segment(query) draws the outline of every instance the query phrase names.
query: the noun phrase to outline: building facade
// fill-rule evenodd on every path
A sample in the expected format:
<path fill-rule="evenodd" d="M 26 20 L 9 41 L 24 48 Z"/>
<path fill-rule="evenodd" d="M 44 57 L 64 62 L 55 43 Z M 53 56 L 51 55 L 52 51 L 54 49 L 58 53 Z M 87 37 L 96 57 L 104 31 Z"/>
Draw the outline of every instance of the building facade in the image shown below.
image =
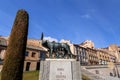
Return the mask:
<path fill-rule="evenodd" d="M 87 58 L 88 54 L 86 52 L 86 48 L 82 47 L 78 46 L 80 45 L 74 44 L 74 54 L 76 54 L 76 57 L 79 62 L 80 60 L 80 64 L 83 65 L 88 65 L 88 56 Z"/>
<path fill-rule="evenodd" d="M 85 40 L 87 41 L 80 43 L 82 44 L 74 44 L 74 51 L 73 49 L 74 53 L 75 54 L 79 57 L 77 57 L 80 61 L 81 65 L 106 65 L 110 63 L 108 62 L 117 63 L 115 62 L 120 62 L 119 60 L 120 58 L 119 54 L 120 56 L 120 48 L 119 47 L 115 45 L 111 45 L 107 48 L 94 48 L 94 43 L 92 41 L 88 40 Z"/>
<path fill-rule="evenodd" d="M 120 47 L 119 47 L 115 45 L 110 45 L 109 47 L 105 48 L 100 48 L 98 49 L 94 48 L 94 43 L 92 41 L 88 41 L 84 42 L 81 44 L 71 44 L 69 40 L 62 40 L 61 43 L 67 43 L 70 47 L 71 51 L 73 54 L 75 59 L 79 61 L 82 66 L 89 65 L 106 65 L 110 62 L 116 63 L 114 62 L 120 62 Z M 48 50 L 41 45 L 41 40 L 29 39 L 28 38 L 27 43 L 25 56 L 24 67 L 24 71 L 26 71 L 39 70 L 40 66 L 40 61 L 45 59 L 45 58 L 49 56 L 48 54 Z M 8 42 L 8 40 L 9 38 L 0 37 L 0 71 L 2 68 L 3 63 L 5 56 L 5 52 L 7 48 Z"/>
<path fill-rule="evenodd" d="M 41 55 L 47 54 L 46 53 L 47 51 L 43 48 L 42 47 L 39 40 L 29 39 L 27 40 L 27 44 L 25 56 L 24 67 L 24 71 L 28 71 L 39 70 L 40 66 L 40 61 L 43 57 L 41 59 Z M 8 42 L 6 38 L 0 37 L 0 70 L 2 69 L 4 58 L 5 60 L 5 52 L 7 48 Z"/>
<path fill-rule="evenodd" d="M 99 62 L 100 65 L 104 65 L 108 64 L 111 60 L 110 61 L 110 56 L 109 52 L 99 49 L 97 49 L 97 53 Z"/>
<path fill-rule="evenodd" d="M 75 44 L 74 47 L 74 53 L 77 54 L 79 60 L 82 66 L 83 65 L 97 65 L 98 64 L 98 60 L 97 51 L 94 49 L 90 48 L 86 47 L 88 48 L 82 47 L 79 45 Z"/>

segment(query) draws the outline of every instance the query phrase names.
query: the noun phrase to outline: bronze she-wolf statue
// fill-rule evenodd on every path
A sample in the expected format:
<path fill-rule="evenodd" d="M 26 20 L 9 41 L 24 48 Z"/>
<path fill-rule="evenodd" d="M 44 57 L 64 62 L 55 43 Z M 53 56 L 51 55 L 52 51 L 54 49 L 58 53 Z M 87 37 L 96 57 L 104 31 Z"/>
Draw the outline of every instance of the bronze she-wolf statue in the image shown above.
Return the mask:
<path fill-rule="evenodd" d="M 59 43 L 52 41 L 54 42 L 51 42 L 47 40 L 43 40 L 44 34 L 43 36 L 43 32 L 41 38 L 42 42 L 42 46 L 48 49 L 50 58 L 52 58 L 52 54 L 55 53 L 58 58 L 60 54 L 59 51 L 63 51 L 65 53 L 62 54 L 62 58 L 65 58 L 65 56 L 69 56 L 69 58 L 73 58 L 72 57 L 73 54 L 71 53 L 69 45 L 65 43 Z"/>

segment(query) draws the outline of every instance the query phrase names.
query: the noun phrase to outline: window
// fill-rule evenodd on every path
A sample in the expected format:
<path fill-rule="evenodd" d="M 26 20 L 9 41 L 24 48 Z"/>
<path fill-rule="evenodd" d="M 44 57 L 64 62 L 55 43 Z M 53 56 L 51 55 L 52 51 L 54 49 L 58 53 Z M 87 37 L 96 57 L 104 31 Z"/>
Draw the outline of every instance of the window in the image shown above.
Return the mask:
<path fill-rule="evenodd" d="M 40 54 L 40 58 L 41 60 L 45 60 L 45 56 L 46 58 L 45 53 L 41 52 Z"/>
<path fill-rule="evenodd" d="M 29 53 L 30 52 L 26 51 L 25 56 L 28 56 Z"/>
<path fill-rule="evenodd" d="M 35 54 L 37 53 L 33 52 L 32 53 L 32 57 L 35 57 Z"/>

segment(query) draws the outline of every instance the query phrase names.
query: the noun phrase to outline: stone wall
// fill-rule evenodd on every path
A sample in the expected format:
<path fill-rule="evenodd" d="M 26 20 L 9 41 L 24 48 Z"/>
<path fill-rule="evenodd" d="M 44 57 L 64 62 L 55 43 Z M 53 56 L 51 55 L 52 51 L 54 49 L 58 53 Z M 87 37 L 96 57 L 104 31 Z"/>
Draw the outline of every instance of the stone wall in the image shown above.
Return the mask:
<path fill-rule="evenodd" d="M 81 67 L 83 68 L 90 72 L 95 74 L 99 74 L 105 76 L 110 76 L 110 72 L 113 76 L 116 74 L 116 77 L 119 72 L 120 75 L 120 65 L 117 65 L 117 69 L 116 67 L 111 68 L 107 66 L 109 65 L 102 65 L 100 66 L 87 66 L 85 67 L 86 66 L 82 67 L 84 66 Z M 117 72 L 117 71 L 118 71 L 118 72 Z"/>

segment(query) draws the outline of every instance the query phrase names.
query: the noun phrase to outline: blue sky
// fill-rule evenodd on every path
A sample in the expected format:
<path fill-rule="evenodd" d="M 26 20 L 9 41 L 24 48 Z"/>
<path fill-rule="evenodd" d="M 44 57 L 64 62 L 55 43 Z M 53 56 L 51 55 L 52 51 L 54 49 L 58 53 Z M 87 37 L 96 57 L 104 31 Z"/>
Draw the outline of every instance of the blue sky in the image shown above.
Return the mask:
<path fill-rule="evenodd" d="M 84 41 L 87 40 L 92 40 L 97 48 L 100 47 L 106 47 L 110 45 L 111 44 L 115 44 L 120 45 L 120 0 L 19 0 L 21 1 L 15 0 L 11 0 L 13 1 L 7 0 L 1 0 L 0 5 L 0 35 L 4 36 L 8 36 L 10 34 L 13 23 L 15 18 L 16 12 L 20 9 L 24 9 L 27 11 L 28 11 L 30 19 L 29 20 L 29 33 L 28 37 L 31 38 L 40 39 L 42 31 L 43 33 L 44 31 L 45 36 L 55 38 L 58 40 L 64 39 L 69 40 L 73 43 L 75 43 L 79 44 Z"/>

